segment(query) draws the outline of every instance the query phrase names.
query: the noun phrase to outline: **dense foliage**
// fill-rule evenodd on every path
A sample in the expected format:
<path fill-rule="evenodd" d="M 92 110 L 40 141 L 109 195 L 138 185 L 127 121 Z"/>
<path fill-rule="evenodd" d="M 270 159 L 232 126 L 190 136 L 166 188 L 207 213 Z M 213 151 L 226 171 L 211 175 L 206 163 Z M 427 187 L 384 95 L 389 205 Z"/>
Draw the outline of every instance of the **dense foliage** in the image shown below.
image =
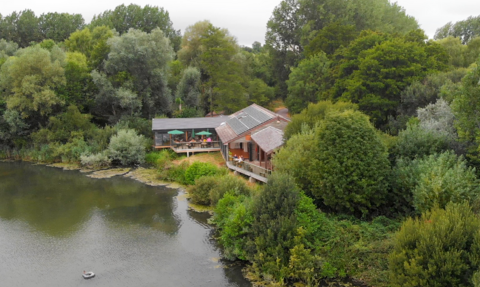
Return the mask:
<path fill-rule="evenodd" d="M 420 218 L 410 218 L 405 221 L 395 236 L 393 251 L 389 258 L 391 277 L 391 286 L 473 286 L 472 277 L 478 272 L 480 244 L 479 237 L 480 220 L 472 211 L 468 204 L 450 204 L 444 209 L 436 208 L 423 214 Z"/>
<path fill-rule="evenodd" d="M 118 165 L 147 165 L 155 169 L 159 179 L 185 184 L 192 203 L 206 205 L 216 210 L 212 220 L 218 228 L 216 235 L 223 247 L 225 258 L 247 260 L 247 276 L 258 285 L 320 286 L 326 280 L 345 281 L 374 286 L 480 286 L 477 255 L 478 220 L 466 203 L 477 213 L 479 209 L 478 171 L 480 166 L 480 41 L 477 16 L 438 29 L 435 40 L 428 40 L 416 21 L 397 4 L 386 0 L 283 0 L 274 9 L 267 26 L 265 45 L 255 41 L 251 47 L 242 47 L 228 30 L 207 21 L 194 22 L 182 33 L 175 29 L 167 10 L 155 6 L 121 5 L 98 14 L 87 24 L 79 14 L 47 13 L 37 16 L 30 9 L 0 16 L 0 158 L 71 163 L 95 169 Z M 272 109 L 287 107 L 292 118 L 284 133 L 285 145 L 273 154 L 273 172 L 266 185 L 254 185 L 228 173 L 226 169 L 210 163 L 194 162 L 169 150 L 151 151 L 151 119 L 155 117 L 202 117 L 210 113 L 233 113 L 253 103 Z M 409 215 L 415 217 L 407 220 L 399 232 L 400 222 Z"/>

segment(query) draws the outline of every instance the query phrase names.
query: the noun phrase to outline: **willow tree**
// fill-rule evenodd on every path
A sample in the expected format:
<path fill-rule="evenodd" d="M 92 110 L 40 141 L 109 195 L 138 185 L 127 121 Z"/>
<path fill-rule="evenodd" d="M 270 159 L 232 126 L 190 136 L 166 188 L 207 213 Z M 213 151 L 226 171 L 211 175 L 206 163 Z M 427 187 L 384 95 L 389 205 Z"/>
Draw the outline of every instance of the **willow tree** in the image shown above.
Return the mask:
<path fill-rule="evenodd" d="M 3 91 L 2 96 L 6 103 L 8 109 L 15 110 L 21 113 L 24 118 L 40 116 L 48 116 L 58 106 L 62 105 L 65 102 L 57 95 L 56 90 L 66 83 L 64 66 L 65 62 L 65 54 L 56 45 L 51 51 L 44 49 L 38 46 L 29 47 L 18 51 L 14 57 L 10 57 L 2 66 L 0 72 L 0 86 Z"/>
<path fill-rule="evenodd" d="M 152 118 L 158 114 L 168 114 L 171 110 L 172 98 L 168 85 L 168 63 L 173 60 L 174 53 L 169 40 L 160 29 L 154 29 L 150 34 L 137 30 L 131 29 L 128 33 L 111 38 L 107 42 L 110 47 L 110 52 L 101 70 L 92 72 L 93 79 L 99 90 L 95 100 L 97 105 L 97 113 L 113 122 L 117 122 L 123 115 L 134 115 L 138 114 L 146 118 Z"/>

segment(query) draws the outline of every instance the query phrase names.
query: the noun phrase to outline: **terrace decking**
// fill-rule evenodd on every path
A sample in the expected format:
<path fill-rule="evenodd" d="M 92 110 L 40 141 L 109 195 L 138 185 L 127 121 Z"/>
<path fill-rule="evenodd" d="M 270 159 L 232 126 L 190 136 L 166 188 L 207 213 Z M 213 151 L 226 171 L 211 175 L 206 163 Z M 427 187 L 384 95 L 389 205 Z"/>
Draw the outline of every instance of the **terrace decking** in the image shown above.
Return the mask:
<path fill-rule="evenodd" d="M 238 166 L 238 164 L 234 162 L 230 161 L 226 162 L 228 168 L 237 172 L 245 175 L 256 180 L 266 183 L 268 181 L 266 177 L 268 173 L 267 174 L 257 171 L 257 173 L 253 172 L 256 171 L 254 166 L 251 171 L 244 169 L 246 164 L 250 166 L 248 168 L 253 165 L 249 165 L 248 163 L 243 163 L 243 166 Z M 263 174 L 263 176 L 261 175 L 259 174 Z"/>
<path fill-rule="evenodd" d="M 216 141 L 214 142 L 181 142 L 175 143 L 171 146 L 155 146 L 156 149 L 166 148 L 170 148 L 177 153 L 182 153 L 193 154 L 196 152 L 217 152 L 221 150 L 220 146 L 220 142 Z"/>

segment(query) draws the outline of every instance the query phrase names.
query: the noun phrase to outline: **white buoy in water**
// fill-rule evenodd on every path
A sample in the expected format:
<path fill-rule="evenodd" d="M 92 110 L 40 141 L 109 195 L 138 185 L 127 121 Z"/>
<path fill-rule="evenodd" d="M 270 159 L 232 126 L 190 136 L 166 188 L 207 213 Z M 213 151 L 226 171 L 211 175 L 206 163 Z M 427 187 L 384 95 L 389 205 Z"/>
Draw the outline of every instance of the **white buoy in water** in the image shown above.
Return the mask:
<path fill-rule="evenodd" d="M 91 272 L 93 271 L 85 272 L 84 270 L 83 277 L 85 279 L 89 279 L 95 277 L 95 273 Z"/>

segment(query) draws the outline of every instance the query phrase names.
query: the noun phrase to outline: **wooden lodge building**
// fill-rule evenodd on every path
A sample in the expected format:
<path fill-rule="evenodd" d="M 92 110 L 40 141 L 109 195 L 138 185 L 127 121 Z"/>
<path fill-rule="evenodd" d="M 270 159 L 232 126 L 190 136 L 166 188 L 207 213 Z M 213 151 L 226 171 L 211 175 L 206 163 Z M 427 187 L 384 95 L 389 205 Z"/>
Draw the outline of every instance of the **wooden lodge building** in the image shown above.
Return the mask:
<path fill-rule="evenodd" d="M 155 141 L 155 148 L 170 148 L 179 153 L 187 153 L 221 151 L 228 167 L 236 172 L 249 176 L 251 180 L 267 181 L 267 177 L 271 172 L 273 168 L 271 161 L 272 154 L 283 145 L 283 131 L 290 120 L 258 105 L 254 104 L 228 116 L 197 118 L 154 119 L 152 123 Z M 206 131 L 211 141 L 205 142 L 206 135 L 200 136 L 196 135 Z M 174 130 L 183 134 L 173 135 L 168 133 Z"/>

